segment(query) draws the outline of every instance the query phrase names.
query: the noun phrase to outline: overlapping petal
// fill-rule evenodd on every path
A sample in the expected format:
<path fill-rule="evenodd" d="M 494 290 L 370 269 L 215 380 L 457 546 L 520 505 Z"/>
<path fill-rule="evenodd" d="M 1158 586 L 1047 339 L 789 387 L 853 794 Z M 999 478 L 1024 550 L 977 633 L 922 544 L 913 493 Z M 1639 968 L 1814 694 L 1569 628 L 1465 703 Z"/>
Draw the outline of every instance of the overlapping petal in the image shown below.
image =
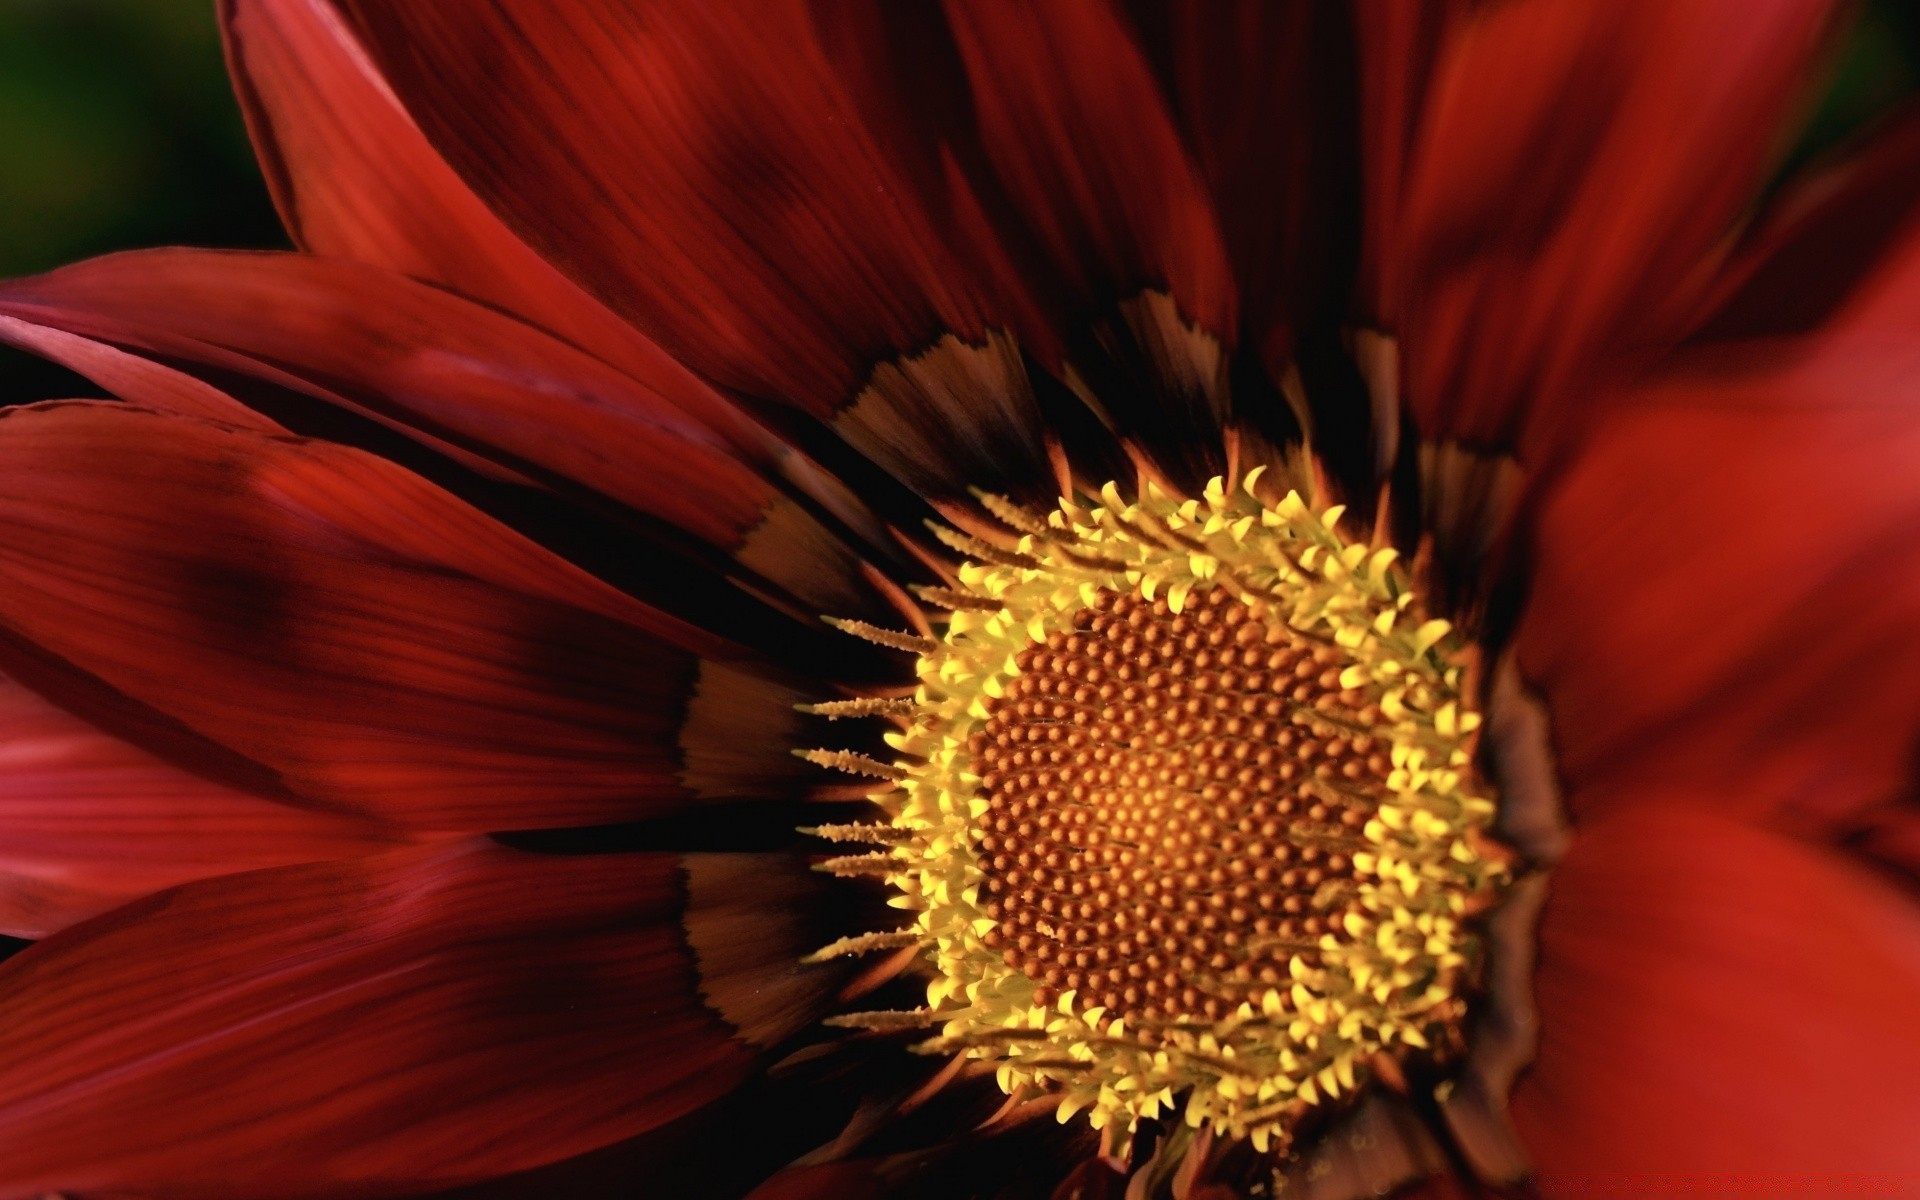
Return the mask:
<path fill-rule="evenodd" d="M 722 403 L 685 372 L 671 391 L 649 387 L 523 322 L 400 275 L 348 261 L 299 255 L 160 250 L 101 258 L 0 288 L 0 304 L 146 352 L 280 381 L 380 419 L 433 444 L 446 444 L 523 476 L 570 482 L 664 520 L 715 545 L 732 549 L 763 513 L 774 491 L 727 439 L 688 411 Z"/>
<path fill-rule="evenodd" d="M 536 1166 L 638 1134 L 719 1097 L 749 1072 L 756 1053 L 700 1002 L 698 967 L 679 930 L 686 900 L 677 856 L 544 857 L 477 841 L 351 861 L 272 869 L 192 885 L 70 930 L 12 959 L 0 971 L 0 1192 L 231 1197 L 403 1194 Z"/>
<path fill-rule="evenodd" d="M 1920 577 L 1909 551 L 1920 531 L 1920 417 L 1907 399 L 1920 393 L 1920 356 L 1909 317 L 1920 298 L 1920 236 L 1914 236 L 1820 328 L 1800 336 L 1705 345 L 1608 408 L 1542 497 L 1536 516 L 1534 579 L 1521 637 L 1523 660 L 1550 700 L 1564 768 L 1580 793 L 1631 789 L 1659 781 L 1714 787 L 1747 811 L 1845 828 L 1846 820 L 1905 792 L 1920 731 L 1910 685 L 1920 664 L 1910 632 L 1920 615 Z"/>
<path fill-rule="evenodd" d="M 929 218 L 883 160 L 835 79 L 802 6 L 784 3 L 747 8 L 667 2 L 641 10 L 608 0 L 544 7 L 477 6 L 439 0 L 402 6 L 352 1 L 344 5 L 398 95 L 455 167 L 528 241 L 692 366 L 721 383 L 827 415 L 853 396 L 871 363 L 925 345 L 944 330 L 979 336 L 980 314 Z"/>
<path fill-rule="evenodd" d="M 195 879 L 275 865 L 358 856 L 391 849 L 405 839 L 398 830 L 370 822 L 304 810 L 249 795 L 209 782 L 98 730 L 10 680 L 0 679 L 0 933 L 36 938 L 149 893 Z"/>
<path fill-rule="evenodd" d="M 1189 153 L 1133 32 L 1109 0 L 1082 0 L 1028 7 L 957 0 L 946 7 L 954 41 L 965 65 L 981 149 L 1010 217 L 981 239 L 1013 245 L 1022 337 L 1041 364 L 1067 380 L 1084 402 L 1162 466 L 1196 482 L 1220 469 L 1218 446 L 1231 407 L 1221 350 L 1238 340 L 1238 292 L 1208 187 Z"/>
<path fill-rule="evenodd" d="M 1402 262 L 1396 251 L 1401 208 L 1404 203 L 1411 157 L 1436 63 L 1454 22 L 1468 9 L 1467 0 L 1359 0 L 1352 6 L 1356 46 L 1355 65 L 1358 76 L 1357 120 L 1362 186 L 1361 216 L 1364 228 L 1360 244 L 1354 304 L 1361 321 L 1375 328 L 1397 329 Z"/>
<path fill-rule="evenodd" d="M 176 412 L 270 431 L 277 428 L 272 421 L 251 410 L 226 393 L 179 370 L 47 323 L 44 314 L 19 315 L 0 311 L 0 342 L 41 355 L 86 377 L 116 395 L 162 411 Z"/>
<path fill-rule="evenodd" d="M 1358 18 L 1332 5 L 1251 3 L 1223 5 L 1204 0 L 1154 4 L 1140 19 L 1140 40 L 1150 59 L 1164 55 L 1173 112 L 1211 197 L 1238 287 L 1243 333 L 1272 368 L 1284 368 L 1299 327 L 1343 320 L 1359 217 L 1368 207 L 1353 204 L 1358 166 L 1353 42 Z M 1395 14 L 1421 5 L 1381 5 Z"/>
<path fill-rule="evenodd" d="M 221 0 L 220 15 L 235 87 L 275 202 L 297 245 L 314 252 L 382 266 L 439 283 L 532 320 L 647 381 L 679 370 L 664 353 L 531 249 L 493 214 L 431 146 L 328 0 Z"/>
<path fill-rule="evenodd" d="M 1839 1188 L 1864 1176 L 1876 1187 L 1920 1172 L 1915 1142 L 1905 1134 L 1920 1100 L 1920 1040 L 1911 1021 L 1912 999 L 1920 985 L 1920 915 L 1899 888 L 1834 855 L 1689 804 L 1683 793 L 1655 795 L 1585 825 L 1556 871 L 1541 927 L 1537 991 L 1542 1037 L 1538 1059 L 1515 1093 L 1515 1116 L 1549 1194 L 1661 1195 L 1736 1174 Z"/>
<path fill-rule="evenodd" d="M 157 711 L 199 736 L 274 771 L 297 795 L 430 828 L 511 828 L 633 818 L 683 798 L 673 737 L 697 666 L 696 651 L 726 648 L 599 583 L 400 468 L 345 447 L 263 435 L 111 405 L 73 404 L 15 412 L 0 420 L 0 623 L 17 658 L 76 688 L 108 689 L 131 712 Z M 65 704 L 63 692 L 29 681 Z"/>
<path fill-rule="evenodd" d="M 1493 5 L 1454 25 L 1429 93 L 1411 164 L 1396 243 L 1402 270 L 1399 321 L 1410 407 L 1427 435 L 1507 446 L 1564 424 L 1591 377 L 1629 372 L 1677 338 L 1697 314 L 1716 259 L 1780 149 L 1795 108 L 1808 102 L 1811 79 L 1838 11 L 1832 5 L 1781 0 L 1690 4 L 1577 0 L 1569 3 Z"/>
<path fill-rule="evenodd" d="M 998 179 L 1043 257 L 1032 263 L 1030 286 L 1064 292 L 1059 301 L 1077 306 L 1082 321 L 1112 301 L 1151 287 L 1170 291 L 1185 317 L 1225 340 L 1236 334 L 1236 292 L 1213 206 L 1140 50 L 1113 6 L 1103 0 L 1078 0 L 1029 8 L 958 0 L 948 6 L 949 19 L 971 83 L 980 136 Z"/>

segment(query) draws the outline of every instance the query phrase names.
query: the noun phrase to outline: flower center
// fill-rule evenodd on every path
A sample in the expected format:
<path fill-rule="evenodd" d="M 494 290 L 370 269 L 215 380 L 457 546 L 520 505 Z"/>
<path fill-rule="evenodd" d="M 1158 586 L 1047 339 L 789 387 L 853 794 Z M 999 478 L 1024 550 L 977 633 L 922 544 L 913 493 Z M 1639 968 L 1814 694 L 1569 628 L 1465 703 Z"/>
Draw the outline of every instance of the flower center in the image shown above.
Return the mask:
<path fill-rule="evenodd" d="M 1338 677 L 1351 662 L 1336 648 L 1314 646 L 1225 589 L 1212 586 L 1175 614 L 1169 602 L 1111 590 L 1015 657 L 1018 671 L 968 744 L 989 803 L 975 844 L 992 928 L 981 941 L 1036 984 L 1035 1002 L 1050 1005 L 1063 993 L 1133 1021 L 1217 1020 L 1289 979 L 1292 959 L 1319 965 L 1318 941 L 1357 908 L 1353 854 L 1369 849 L 1361 831 L 1376 809 L 1392 769 L 1385 743 L 1369 733 L 1381 716 L 1358 688 L 1342 688 Z"/>
<path fill-rule="evenodd" d="M 1216 479 L 1198 499 L 1167 496 L 1151 485 L 1132 503 L 1109 484 L 1096 502 L 1066 502 L 1044 517 L 988 496 L 985 507 L 1018 534 L 1009 547 L 951 534 L 945 540 L 968 556 L 955 589 L 922 593 L 953 611 L 941 638 L 854 631 L 918 652 L 919 688 L 911 702 L 853 701 L 817 706 L 823 714 L 906 717 L 893 764 L 818 750 L 813 760 L 889 780 L 874 796 L 887 824 L 823 828 L 823 835 L 884 844 L 879 853 L 829 860 L 826 869 L 885 875 L 916 920 L 910 929 L 846 940 L 822 953 L 918 944 L 932 970 L 927 1009 L 910 1020 L 939 1029 L 925 1049 L 993 1061 L 1004 1089 L 1058 1093 L 1063 1117 L 1086 1108 L 1095 1127 L 1153 1118 L 1178 1101 L 1187 1121 L 1269 1148 L 1414 1058 L 1433 1062 L 1454 1048 L 1481 957 L 1476 921 L 1506 880 L 1509 855 L 1487 834 L 1494 807 L 1471 764 L 1478 717 L 1462 701 L 1463 652 L 1446 621 L 1428 619 L 1392 551 L 1346 540 L 1337 508 L 1315 511 L 1296 489 L 1263 488 L 1258 469 L 1233 491 Z M 861 1014 L 846 1023 L 886 1024 L 886 1014 Z"/>

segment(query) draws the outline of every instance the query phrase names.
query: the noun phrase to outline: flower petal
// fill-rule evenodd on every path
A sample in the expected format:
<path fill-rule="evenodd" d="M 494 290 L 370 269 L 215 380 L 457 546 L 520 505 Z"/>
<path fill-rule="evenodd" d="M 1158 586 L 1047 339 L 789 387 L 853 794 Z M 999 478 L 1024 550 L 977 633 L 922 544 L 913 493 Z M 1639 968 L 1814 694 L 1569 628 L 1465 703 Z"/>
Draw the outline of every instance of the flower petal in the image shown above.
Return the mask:
<path fill-rule="evenodd" d="M 680 395 L 650 389 L 529 325 L 401 275 L 344 261 L 296 255 L 160 250 L 97 259 L 4 287 L 6 297 L 54 320 L 171 358 L 200 359 L 227 369 L 284 372 L 400 429 L 454 444 L 525 474 L 573 481 L 728 548 L 759 518 L 773 490 L 679 403 Z M 705 390 L 688 376 L 686 388 Z"/>
<path fill-rule="evenodd" d="M 1539 1055 L 1513 1099 L 1516 1118 L 1550 1194 L 1588 1195 L 1614 1172 L 1675 1173 L 1667 1188 L 1642 1175 L 1646 1196 L 1686 1190 L 1686 1174 L 1764 1173 L 1774 1183 L 1795 1173 L 1920 1173 L 1920 1145 L 1910 1136 L 1912 1115 L 1920 1105 L 1920 1040 L 1911 1017 L 1920 987 L 1920 910 L 1890 884 L 1834 856 L 1671 798 L 1617 810 L 1586 826 L 1556 868 L 1541 927 L 1537 994 L 1543 1022 Z"/>
<path fill-rule="evenodd" d="M 1354 202 L 1352 17 L 1334 7 L 1249 1 L 1224 5 L 1205 0 L 1178 0 L 1142 19 L 1141 40 L 1150 57 L 1164 46 L 1174 113 L 1213 202 L 1238 286 L 1245 333 L 1271 368 L 1285 363 L 1298 323 L 1331 325 L 1341 319 L 1360 208 Z"/>
<path fill-rule="evenodd" d="M 105 404 L 67 404 L 13 412 L 0 420 L 0 646 L 7 670 L 65 706 L 69 699 L 49 678 L 117 699 L 120 715 L 155 713 L 274 772 L 301 796 L 428 828 L 498 829 L 629 819 L 673 807 L 687 797 L 674 738 L 695 682 L 699 651 L 730 654 L 729 648 L 602 585 L 402 469 L 345 447 L 252 433 Z"/>
<path fill-rule="evenodd" d="M 1524 426 L 1545 431 L 1593 371 L 1628 372 L 1679 334 L 1703 298 L 1707 269 L 1783 143 L 1787 122 L 1834 25 L 1837 6 L 1793 0 L 1721 0 L 1676 6 L 1660 0 L 1573 0 L 1486 8 L 1455 28 L 1433 85 L 1408 184 L 1399 244 L 1405 270 L 1401 328 L 1410 405 L 1428 435 L 1499 445 L 1514 445 Z"/>
<path fill-rule="evenodd" d="M 102 258 L 0 287 L 0 297 L 17 312 L 168 359 L 252 376 L 370 416 L 427 444 L 563 490 L 585 488 L 740 558 L 783 572 L 777 583 L 796 590 L 816 611 L 836 601 L 843 612 L 857 585 L 858 563 L 851 551 L 781 496 L 769 479 L 796 456 L 683 370 L 661 387 L 645 385 L 525 323 L 403 276 L 350 262 L 293 255 L 164 250 Z M 773 552 L 752 532 L 769 520 L 787 527 L 786 535 L 822 552 L 812 561 Z"/>
<path fill-rule="evenodd" d="M 84 337 L 46 323 L 43 314 L 0 311 L 0 342 L 43 356 L 83 375 L 114 394 L 153 409 L 212 419 L 271 432 L 279 428 L 272 422 L 211 385 L 165 365 L 134 355 L 92 338 Z"/>
<path fill-rule="evenodd" d="M 1222 339 L 1234 335 L 1235 289 L 1205 184 L 1189 157 L 1142 53 L 1119 13 L 1104 0 L 1079 0 L 1029 8 L 957 0 L 947 6 L 955 37 L 973 85 L 982 141 L 1003 186 L 1048 261 L 1069 301 L 1089 308 L 1152 286 L 1168 290 L 1186 316 Z"/>
<path fill-rule="evenodd" d="M 946 8 L 969 77 L 983 151 L 1018 221 L 1014 245 L 1031 243 L 1036 253 L 1022 264 L 1021 283 L 1037 300 L 1050 328 L 1025 324 L 1020 333 L 1044 366 L 1074 381 L 1077 391 L 1159 459 L 1192 474 L 1216 469 L 1229 400 L 1220 353 L 1238 337 L 1238 303 L 1235 284 L 1206 183 L 1189 157 L 1151 71 L 1126 21 L 1108 0 L 1069 0 L 1032 7 L 956 0 Z M 1063 338 L 1062 331 L 1085 329 L 1093 333 Z"/>
<path fill-rule="evenodd" d="M 683 860 L 671 855 L 549 857 L 468 842 L 347 862 L 274 869 L 194 884 L 55 936 L 0 967 L 0 1189 L 8 1193 L 131 1191 L 215 1197 L 378 1195 L 449 1185 L 529 1168 L 637 1135 L 720 1097 L 752 1071 L 758 1047 L 738 1037 L 700 1000 L 701 972 L 681 939 Z"/>
<path fill-rule="evenodd" d="M 1920 719 L 1910 697 L 1920 658 L 1911 630 L 1920 619 L 1920 577 L 1909 550 L 1920 531 L 1920 420 L 1908 402 L 1920 380 L 1920 350 L 1884 305 L 1884 321 L 1863 309 L 1827 337 L 1794 343 L 1743 345 L 1671 373 L 1609 406 L 1544 494 L 1537 510 L 1532 584 L 1520 631 L 1521 664 L 1547 697 L 1562 768 L 1575 787 L 1575 810 L 1654 784 L 1710 788 L 1747 811 L 1829 826 L 1906 792 Z M 1912 285 L 1888 298 L 1920 296 Z"/>
<path fill-rule="evenodd" d="M 849 410 L 838 431 L 860 452 L 935 499 L 962 496 L 967 483 L 1011 491 L 1011 479 L 1048 479 L 1039 418 L 1008 338 L 991 330 L 968 269 L 901 168 L 888 160 L 824 49 L 812 15 L 800 0 L 741 6 L 674 0 L 640 10 L 609 0 L 514 12 L 446 0 L 400 6 L 349 0 L 343 6 L 403 102 L 477 192 L 536 248 L 702 375 L 752 397 L 830 420 Z"/>
<path fill-rule="evenodd" d="M 1692 344 L 1726 343 L 1811 332 L 1830 322 L 1864 284 L 1910 255 L 1915 219 L 1920 212 L 1920 108 L 1910 105 L 1859 143 L 1833 155 L 1821 168 L 1803 172 L 1781 189 L 1768 217 L 1739 250 L 1719 282 L 1722 295 L 1703 326 L 1689 335 Z"/>
<path fill-rule="evenodd" d="M 1353 7 L 1358 64 L 1360 165 L 1364 190 L 1361 211 L 1363 226 L 1355 303 L 1363 319 L 1378 329 L 1397 329 L 1401 261 L 1396 251 L 1396 239 L 1412 150 L 1438 55 L 1451 23 L 1465 10 L 1467 0 L 1359 0 Z"/>
<path fill-rule="evenodd" d="M 956 284 L 961 277 L 927 219 L 893 177 L 836 83 L 802 6 L 660 3 L 642 12 L 608 0 L 515 11 L 443 0 L 399 6 L 349 0 L 344 4 L 394 87 L 457 169 L 534 245 L 649 331 L 681 359 L 724 384 L 828 414 L 859 389 L 868 362 L 925 344 L 944 329 L 979 336 L 979 321 Z"/>
<path fill-rule="evenodd" d="M 402 838 L 399 832 L 366 822 L 293 808 L 229 789 L 187 773 L 98 730 L 10 680 L 0 679 L 0 880 L 0 933 L 36 938 L 145 894 L 191 880 L 267 866 L 357 856 L 393 848 Z"/>
<path fill-rule="evenodd" d="M 298 245 L 317 253 L 370 263 L 446 286 L 556 334 L 624 372 L 650 404 L 625 416 L 667 420 L 660 406 L 669 405 L 723 436 L 755 465 L 788 478 L 827 508 L 844 508 L 844 498 L 785 445 L 534 251 L 479 199 L 426 140 L 335 7 L 324 0 L 222 0 L 221 13 L 235 83 L 271 188 Z M 778 538 L 822 545 L 829 540 L 801 517 L 783 508 L 768 519 L 777 529 L 760 540 L 759 559 L 782 559 L 769 545 Z M 809 593 L 809 602 L 836 611 L 858 611 L 841 589 L 831 600 Z M 381 304 L 372 299 L 360 320 L 378 322 Z M 583 376 L 598 385 L 605 372 L 595 368 Z M 240 324 L 256 335 L 258 319 Z M 716 486 L 731 472 L 714 471 Z M 222 320 L 242 315 L 221 310 Z"/>
<path fill-rule="evenodd" d="M 432 281 L 524 316 L 647 381 L 672 364 L 633 328 L 549 264 L 504 225 L 441 158 L 383 80 L 339 13 L 324 0 L 221 0 L 220 15 L 235 86 L 271 191 L 296 244 L 315 253 L 367 262 Z"/>

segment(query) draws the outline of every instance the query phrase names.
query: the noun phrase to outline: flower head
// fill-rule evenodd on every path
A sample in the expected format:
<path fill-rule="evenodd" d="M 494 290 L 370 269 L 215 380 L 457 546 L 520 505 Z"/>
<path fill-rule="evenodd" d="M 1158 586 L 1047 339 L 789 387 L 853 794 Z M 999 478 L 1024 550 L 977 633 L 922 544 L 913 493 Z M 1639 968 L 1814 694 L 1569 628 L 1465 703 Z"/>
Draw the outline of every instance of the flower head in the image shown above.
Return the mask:
<path fill-rule="evenodd" d="M 298 254 L 149 251 L 0 285 L 0 336 L 79 369 L 116 398 L 30 406 L 0 418 L 0 919 L 31 944 L 0 966 L 0 1194 L 213 1196 L 693 1194 L 1358 1195 L 1432 1182 L 1582 1195 L 1600 1170 L 1656 1192 L 1698 1174 L 1911 1171 L 1920 1071 L 1912 798 L 1915 457 L 1916 126 L 1899 118 L 1761 197 L 1842 21 L 1817 3 L 853 4 L 225 0 L 236 86 Z"/>

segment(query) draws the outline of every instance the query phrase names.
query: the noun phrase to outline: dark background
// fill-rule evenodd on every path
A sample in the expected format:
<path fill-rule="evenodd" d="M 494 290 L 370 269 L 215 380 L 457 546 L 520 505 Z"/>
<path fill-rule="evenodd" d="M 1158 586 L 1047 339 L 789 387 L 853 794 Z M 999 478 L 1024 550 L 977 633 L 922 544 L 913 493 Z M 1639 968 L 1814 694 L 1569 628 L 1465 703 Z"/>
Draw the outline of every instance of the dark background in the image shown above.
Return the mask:
<path fill-rule="evenodd" d="M 211 0 L 0 0 L 0 277 L 27 274 L 107 251 L 168 244 L 238 247 L 285 247 L 287 243 L 254 162 L 226 76 Z M 99 388 L 38 360 L 0 348 L 0 403 L 99 393 Z"/>
<path fill-rule="evenodd" d="M 122 249 L 171 244 L 231 247 L 282 247 L 287 245 L 251 156 L 226 79 L 211 0 L 0 0 L 0 277 L 32 273 L 87 256 Z M 1791 159 L 1800 163 L 1920 87 L 1920 4 L 1910 0 L 1874 0 L 1843 53 L 1836 81 Z M 0 348 L 0 404 L 99 391 L 75 376 Z"/>

